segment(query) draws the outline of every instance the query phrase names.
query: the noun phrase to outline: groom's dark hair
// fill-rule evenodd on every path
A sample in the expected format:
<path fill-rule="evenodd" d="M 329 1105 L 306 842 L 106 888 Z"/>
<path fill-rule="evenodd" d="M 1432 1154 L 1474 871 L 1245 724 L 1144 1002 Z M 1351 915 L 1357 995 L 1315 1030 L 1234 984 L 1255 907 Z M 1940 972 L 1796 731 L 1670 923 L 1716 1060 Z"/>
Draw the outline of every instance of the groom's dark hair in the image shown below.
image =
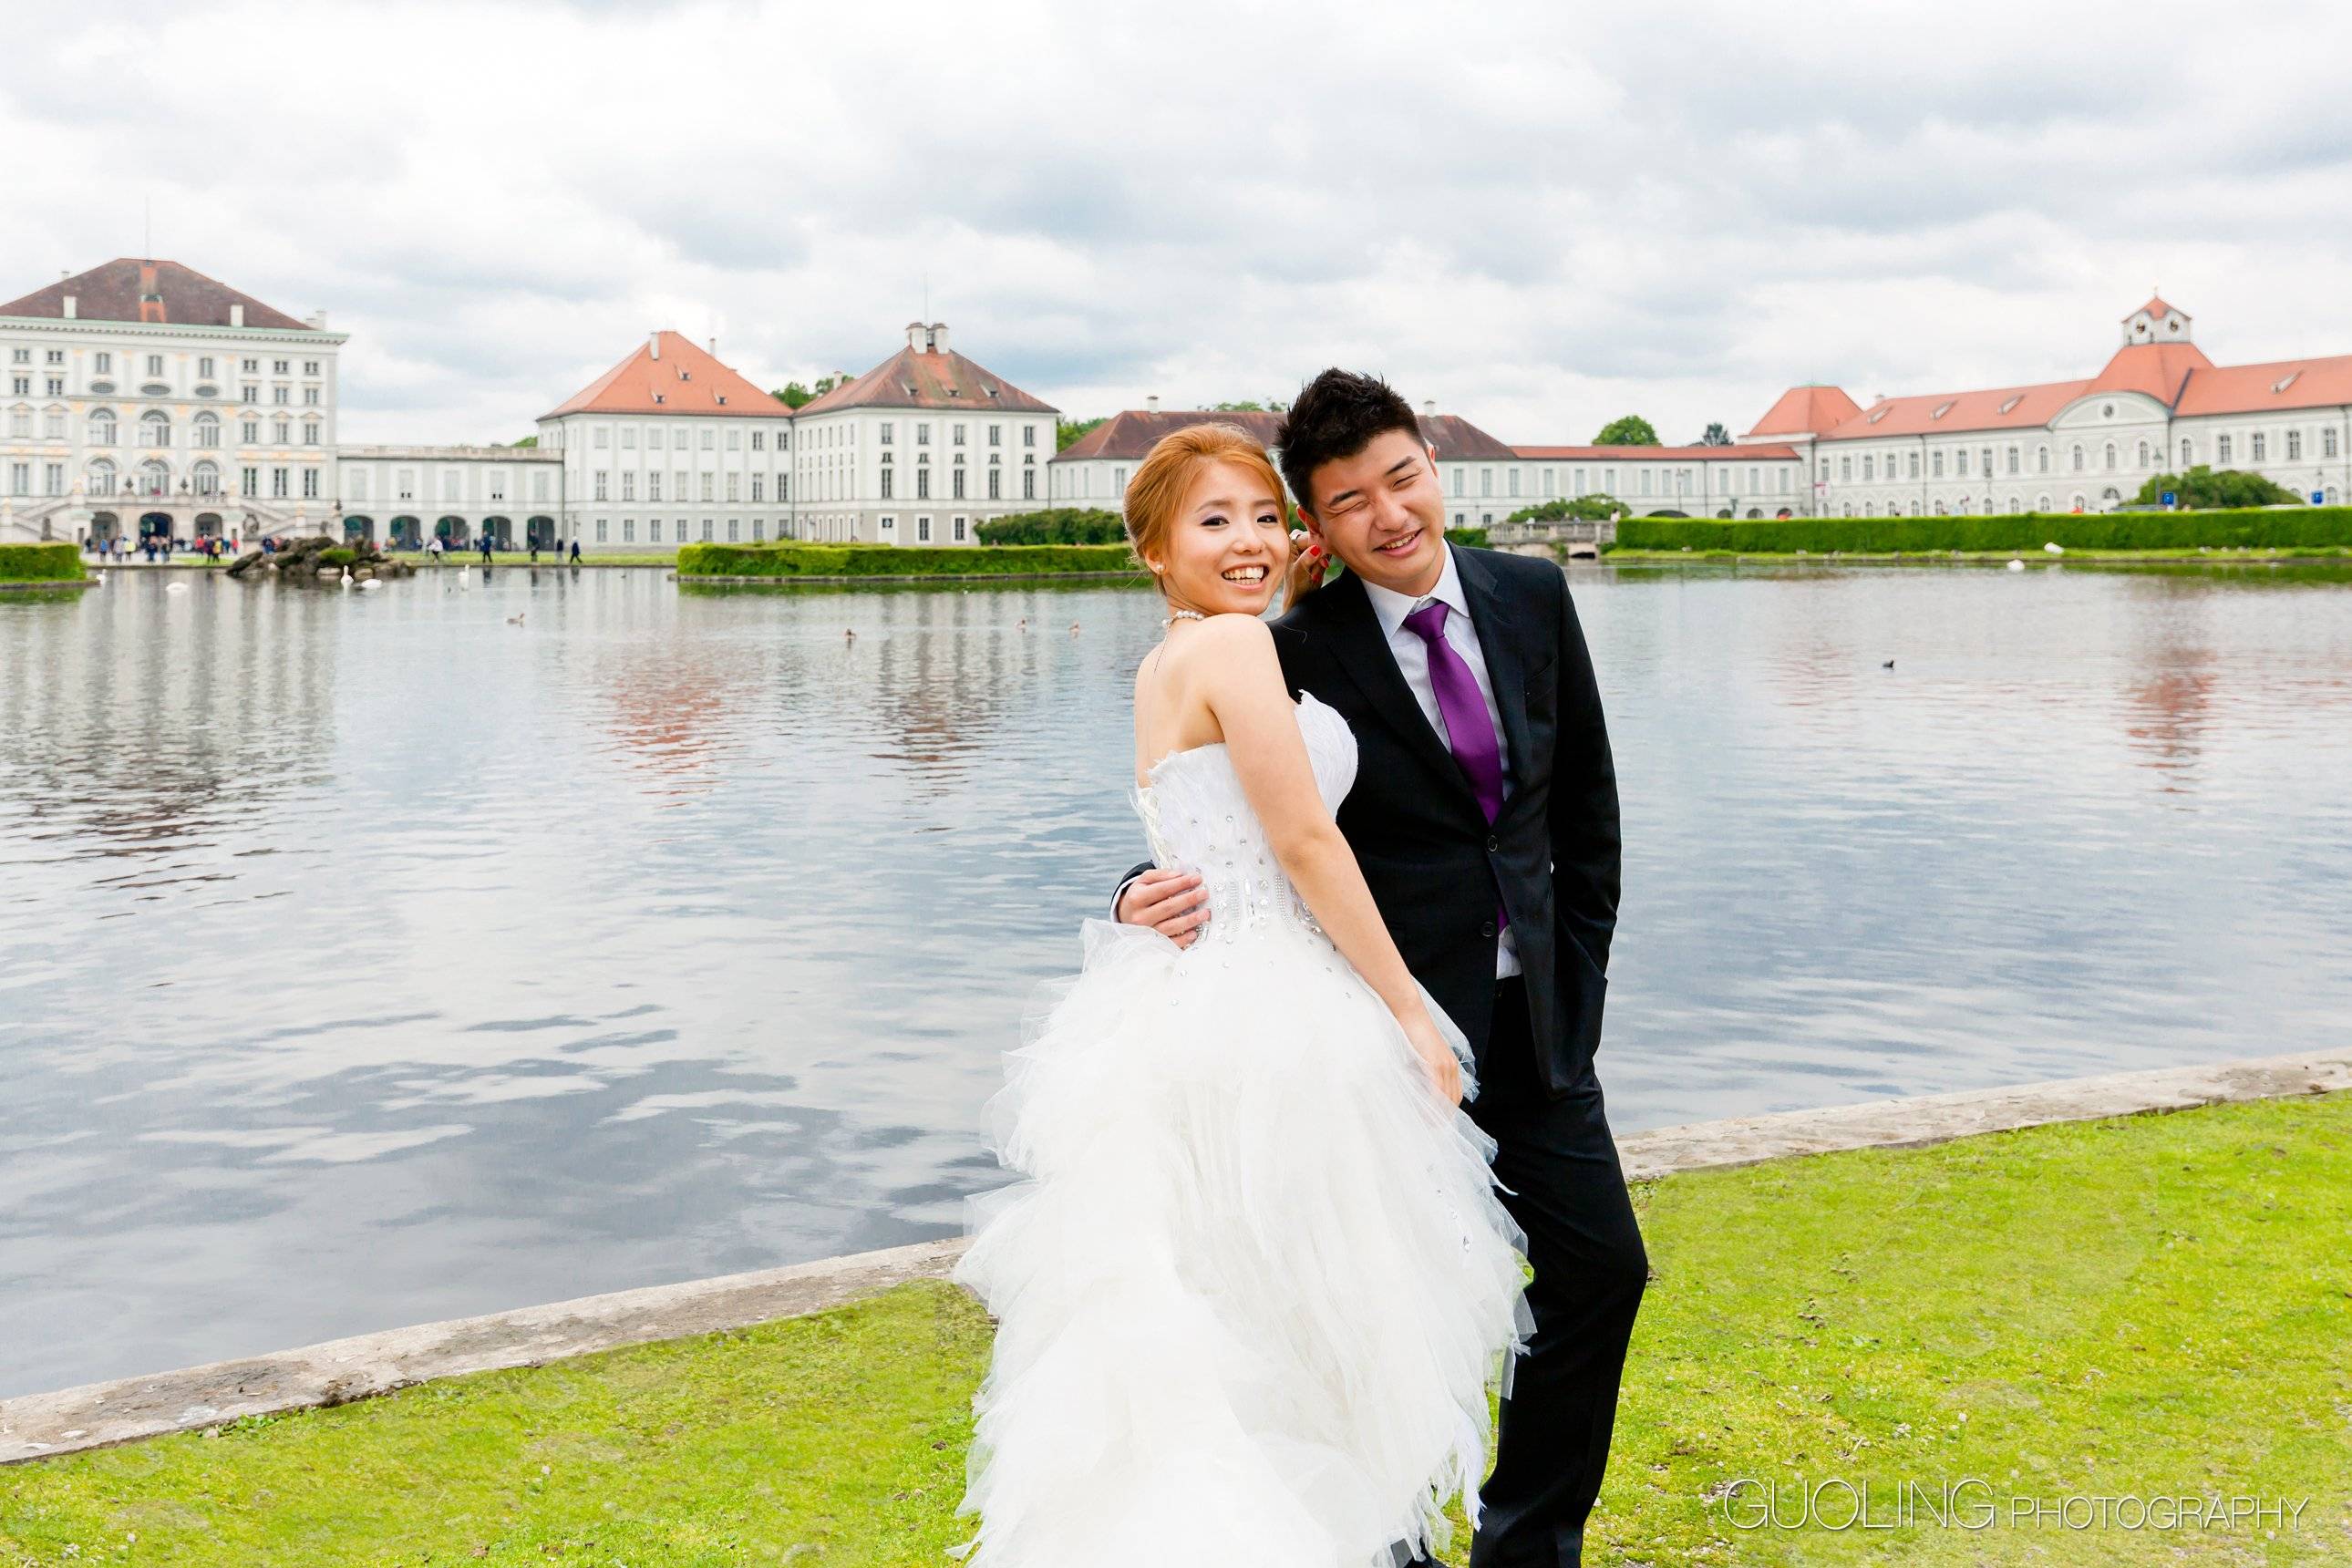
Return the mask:
<path fill-rule="evenodd" d="M 1276 434 L 1284 478 L 1302 510 L 1313 510 L 1313 495 L 1308 484 L 1315 470 L 1328 461 L 1352 457 L 1364 450 L 1378 435 L 1399 429 L 1420 442 L 1425 439 L 1410 405 L 1381 378 L 1332 367 L 1308 381 L 1290 407 Z"/>

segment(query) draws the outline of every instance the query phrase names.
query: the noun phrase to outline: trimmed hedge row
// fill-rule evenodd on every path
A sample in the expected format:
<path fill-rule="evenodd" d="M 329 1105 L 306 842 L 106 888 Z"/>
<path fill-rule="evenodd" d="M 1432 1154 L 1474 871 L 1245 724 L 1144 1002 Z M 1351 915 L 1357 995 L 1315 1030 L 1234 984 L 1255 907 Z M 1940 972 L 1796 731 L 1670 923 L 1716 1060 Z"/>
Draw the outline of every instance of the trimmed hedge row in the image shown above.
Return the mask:
<path fill-rule="evenodd" d="M 74 581 L 84 577 L 85 571 L 79 546 L 71 542 L 0 545 L 0 581 Z"/>
<path fill-rule="evenodd" d="M 2135 512 L 1721 521 L 1629 518 L 1619 522 L 1615 549 L 1654 551 L 1727 551 L 1756 553 L 2027 551 L 2049 542 L 2079 549 L 2148 550 L 2231 547 L 2352 546 L 2352 508 L 2298 508 Z"/>
<path fill-rule="evenodd" d="M 788 542 L 759 545 L 688 544 L 677 549 L 678 576 L 807 577 L 890 577 L 932 575 L 1045 575 L 1085 573 L 1141 573 L 1127 545 L 1037 545 L 910 547 L 846 544 L 835 545 Z"/>

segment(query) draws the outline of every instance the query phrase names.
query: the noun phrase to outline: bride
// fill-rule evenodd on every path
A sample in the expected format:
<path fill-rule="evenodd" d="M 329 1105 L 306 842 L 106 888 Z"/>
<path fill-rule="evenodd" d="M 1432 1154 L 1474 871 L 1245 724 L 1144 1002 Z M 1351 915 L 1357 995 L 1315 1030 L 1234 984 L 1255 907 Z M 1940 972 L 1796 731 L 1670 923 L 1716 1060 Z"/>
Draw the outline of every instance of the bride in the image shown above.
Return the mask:
<path fill-rule="evenodd" d="M 1166 633 L 1135 677 L 1136 800 L 1157 863 L 1196 871 L 1207 892 L 1208 922 L 1187 946 L 1147 927 L 1086 921 L 1084 969 L 1034 1015 L 989 1110 L 1000 1160 L 1027 1179 L 969 1200 L 970 1247 L 955 1271 L 1000 1321 L 991 1369 L 973 1400 L 978 1422 L 961 1511 L 981 1516 L 969 1568 L 1142 1568 L 1214 1562 L 1238 1568 L 1383 1568 L 1446 1542 L 1445 1503 L 1462 1496 L 1475 1524 L 1488 1422 L 1488 1381 L 1527 1342 L 1519 1231 L 1492 1191 L 1492 1142 L 1462 1110 L 1468 1046 L 1405 968 L 1332 815 L 1353 781 L 1356 744 L 1345 721 L 1312 697 L 1289 698 L 1265 613 L 1291 555 L 1281 484 L 1263 448 L 1237 428 L 1210 425 L 1172 433 L 1150 453 L 1127 490 L 1126 524 L 1170 607 Z"/>

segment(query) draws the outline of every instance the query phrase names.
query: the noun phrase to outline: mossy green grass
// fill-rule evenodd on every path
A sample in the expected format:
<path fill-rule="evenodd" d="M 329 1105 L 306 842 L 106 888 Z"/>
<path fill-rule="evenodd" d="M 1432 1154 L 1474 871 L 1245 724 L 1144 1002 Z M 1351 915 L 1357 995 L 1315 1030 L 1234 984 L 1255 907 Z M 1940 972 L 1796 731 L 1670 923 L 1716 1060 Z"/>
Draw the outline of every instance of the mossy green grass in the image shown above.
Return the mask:
<path fill-rule="evenodd" d="M 1627 1366 L 1608 1477 L 1584 1546 L 1588 1564 L 1960 1564 L 2339 1563 L 2352 1560 L 2352 1093 L 2016 1130 L 1921 1149 L 1823 1154 L 1636 1184 L 1654 1272 Z M 944 1564 L 972 1522 L 959 1518 L 972 1389 L 987 1365 L 989 1320 L 952 1286 L 922 1282 L 824 1315 L 415 1387 L 382 1399 L 0 1469 L 0 1564 L 556 1563 L 664 1568 L 791 1563 L 847 1568 Z M 2215 1527 L 2020 1522 L 2014 1499 L 2251 1497 L 2299 1511 Z M 1995 1519 L 1892 1525 L 1903 1487 L 1999 1500 Z M 1777 1484 L 1783 1527 L 1749 1517 L 1763 1484 Z M 1877 1523 L 1851 1522 L 1846 1491 L 1868 1484 Z"/>

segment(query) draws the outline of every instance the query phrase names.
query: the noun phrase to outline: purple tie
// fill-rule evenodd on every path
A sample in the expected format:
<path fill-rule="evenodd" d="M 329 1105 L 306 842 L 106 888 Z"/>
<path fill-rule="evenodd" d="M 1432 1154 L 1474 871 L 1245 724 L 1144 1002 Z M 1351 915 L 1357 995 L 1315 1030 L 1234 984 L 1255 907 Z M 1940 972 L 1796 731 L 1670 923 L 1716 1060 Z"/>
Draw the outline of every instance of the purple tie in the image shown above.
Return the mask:
<path fill-rule="evenodd" d="M 1450 606 L 1434 599 L 1410 613 L 1402 624 L 1422 639 L 1427 648 L 1431 681 L 1453 752 L 1490 825 L 1499 816 L 1504 794 L 1499 746 L 1488 711 L 1467 663 L 1443 636 Z"/>

